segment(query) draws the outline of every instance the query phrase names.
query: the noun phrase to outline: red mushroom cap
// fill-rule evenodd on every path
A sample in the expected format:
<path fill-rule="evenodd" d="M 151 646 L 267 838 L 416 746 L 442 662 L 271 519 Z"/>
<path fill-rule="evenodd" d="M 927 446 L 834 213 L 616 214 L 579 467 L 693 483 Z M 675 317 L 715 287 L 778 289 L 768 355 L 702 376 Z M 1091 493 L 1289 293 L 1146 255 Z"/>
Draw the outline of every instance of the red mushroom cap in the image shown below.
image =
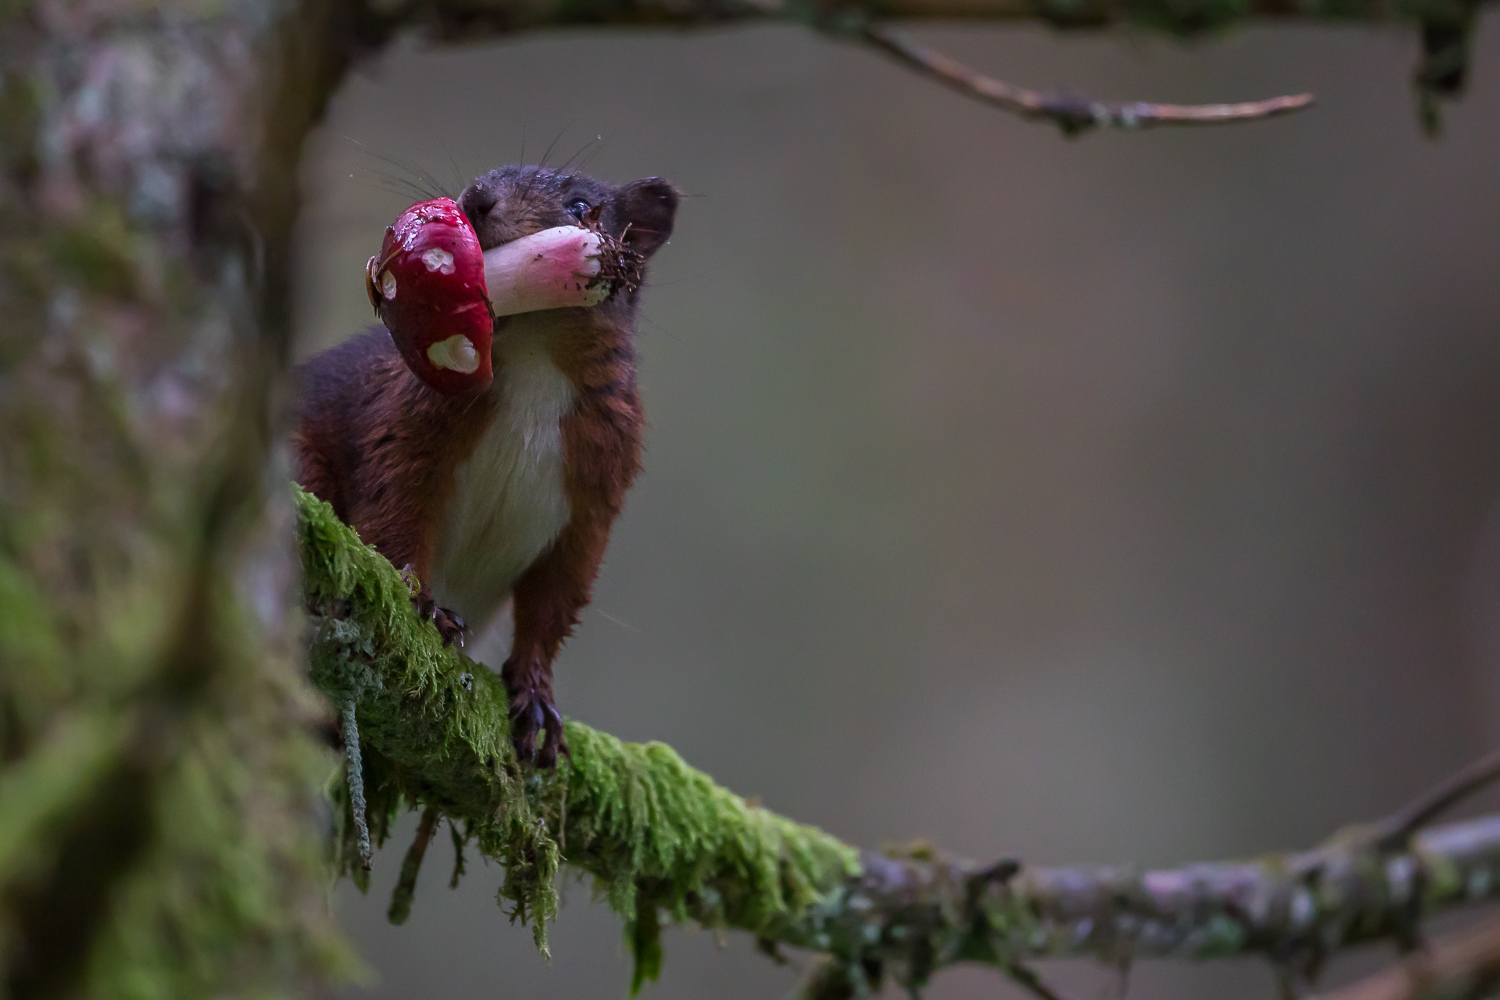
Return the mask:
<path fill-rule="evenodd" d="M 367 264 L 367 293 L 408 366 L 424 383 L 441 392 L 453 394 L 477 391 L 488 387 L 493 379 L 491 355 L 493 317 L 485 283 L 483 253 L 474 230 L 457 204 L 449 198 L 437 198 L 410 206 L 386 231 L 381 252 Z"/>

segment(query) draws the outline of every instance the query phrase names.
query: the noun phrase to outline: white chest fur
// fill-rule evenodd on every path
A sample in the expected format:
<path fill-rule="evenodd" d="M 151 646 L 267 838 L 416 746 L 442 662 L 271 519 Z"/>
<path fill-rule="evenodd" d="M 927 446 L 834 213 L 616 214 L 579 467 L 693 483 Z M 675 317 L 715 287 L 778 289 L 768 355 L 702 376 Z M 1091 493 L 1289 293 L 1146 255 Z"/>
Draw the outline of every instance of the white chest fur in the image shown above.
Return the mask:
<path fill-rule="evenodd" d="M 431 590 L 438 603 L 466 618 L 472 628 L 480 628 L 506 600 L 516 580 L 554 540 L 571 517 L 564 481 L 564 457 L 560 423 L 573 404 L 573 388 L 539 342 L 513 344 L 503 359 L 497 358 L 496 382 L 491 391 L 496 413 L 468 459 L 457 468 L 454 493 L 446 505 L 432 571 Z"/>

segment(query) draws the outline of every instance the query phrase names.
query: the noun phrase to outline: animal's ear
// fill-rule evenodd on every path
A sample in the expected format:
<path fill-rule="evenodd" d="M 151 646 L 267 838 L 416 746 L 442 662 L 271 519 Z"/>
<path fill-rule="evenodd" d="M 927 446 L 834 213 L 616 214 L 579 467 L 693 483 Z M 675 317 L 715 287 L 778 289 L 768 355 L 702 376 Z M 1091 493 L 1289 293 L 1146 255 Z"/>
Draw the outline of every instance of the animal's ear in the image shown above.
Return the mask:
<path fill-rule="evenodd" d="M 680 196 L 671 184 L 660 178 L 652 177 L 631 182 L 618 189 L 616 196 L 616 210 L 620 226 L 624 231 L 622 238 L 624 243 L 644 257 L 650 257 L 667 241 L 672 232 Z"/>

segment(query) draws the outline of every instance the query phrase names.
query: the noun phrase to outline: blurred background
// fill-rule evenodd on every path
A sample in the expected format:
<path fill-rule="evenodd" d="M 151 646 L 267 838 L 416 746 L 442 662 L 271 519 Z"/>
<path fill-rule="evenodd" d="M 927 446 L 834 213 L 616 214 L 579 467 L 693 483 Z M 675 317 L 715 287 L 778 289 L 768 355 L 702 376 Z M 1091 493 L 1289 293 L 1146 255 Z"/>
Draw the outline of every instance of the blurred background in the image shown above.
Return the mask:
<path fill-rule="evenodd" d="M 301 241 L 300 354 L 331 346 L 369 321 L 362 266 L 415 183 L 457 188 L 490 165 L 546 156 L 615 182 L 658 173 L 686 191 L 673 241 L 654 260 L 638 347 L 649 425 L 646 468 L 617 527 L 594 601 L 557 665 L 563 711 L 628 740 L 663 739 L 726 786 L 866 847 L 923 837 L 966 857 L 1157 865 L 1311 845 L 1346 822 L 1379 816 L 1500 738 L 1500 61 L 1500 20 L 1481 29 L 1472 87 L 1436 143 L 1421 136 L 1408 84 L 1418 50 L 1410 33 L 1353 27 L 1258 29 L 1186 46 L 1138 36 L 1064 37 L 1036 28 L 925 29 L 916 35 L 1009 81 L 1115 99 L 1220 102 L 1314 89 L 1318 107 L 1289 119 L 1213 130 L 1091 135 L 1075 142 L 963 99 L 869 52 L 788 27 L 706 33 L 567 33 L 434 53 L 400 45 L 352 76 L 307 152 Z M 493 902 L 499 872 L 479 864 L 450 892 L 447 837 L 434 841 L 407 926 L 387 926 L 384 914 L 412 818 L 378 858 L 370 896 L 340 885 L 334 903 L 376 976 L 348 998 L 624 997 L 629 973 L 617 919 L 572 885 L 546 963 Z M 800 974 L 756 955 L 748 937 L 669 930 L 664 975 L 646 997 L 786 998 Z M 1258 962 L 1143 966 L 1130 977 L 1130 995 L 1158 1000 L 1270 998 L 1274 979 Z M 1118 995 L 1118 976 L 1090 963 L 1051 963 L 1043 972 L 1074 1000 Z M 1019 996 L 991 969 L 940 973 L 930 997 Z M 480 657 L 497 667 L 505 648 L 491 636 Z"/>

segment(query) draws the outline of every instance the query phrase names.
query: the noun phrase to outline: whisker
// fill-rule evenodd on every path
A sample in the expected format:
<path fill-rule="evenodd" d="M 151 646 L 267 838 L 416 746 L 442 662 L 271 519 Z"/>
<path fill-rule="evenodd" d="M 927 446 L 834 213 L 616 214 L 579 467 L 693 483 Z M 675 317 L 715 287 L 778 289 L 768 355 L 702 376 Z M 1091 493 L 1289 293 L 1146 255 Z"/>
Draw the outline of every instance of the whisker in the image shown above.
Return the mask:
<path fill-rule="evenodd" d="M 447 161 L 451 171 L 456 191 L 461 192 L 464 186 L 461 172 L 451 149 L 446 142 L 440 140 L 440 147 Z M 449 197 L 457 199 L 457 194 L 450 194 Z"/>
<path fill-rule="evenodd" d="M 377 151 L 367 144 L 344 134 L 342 138 L 354 145 L 365 155 L 380 161 L 397 170 L 408 175 L 416 181 L 408 180 L 413 188 L 421 193 L 424 199 L 445 195 L 442 187 L 417 165 Z"/>
<path fill-rule="evenodd" d="M 387 193 L 404 197 L 414 197 L 418 200 L 426 200 L 433 196 L 429 191 L 405 178 L 384 174 L 355 179 L 369 187 L 377 188 Z"/>
<path fill-rule="evenodd" d="M 468 144 L 470 157 L 468 162 L 478 165 L 477 169 L 483 172 L 485 168 L 484 158 L 480 154 L 475 141 L 471 135 Z M 476 174 L 475 177 L 471 177 L 469 182 L 475 180 L 480 175 Z"/>
<path fill-rule="evenodd" d="M 627 630 L 637 634 L 644 635 L 644 631 L 621 620 L 595 607 L 595 612 L 605 619 Z"/>
<path fill-rule="evenodd" d="M 526 181 L 525 186 L 516 198 L 517 202 L 523 205 L 527 203 L 533 187 L 542 169 L 539 164 L 526 175 Z M 523 163 L 521 170 L 526 169 Z"/>
<path fill-rule="evenodd" d="M 598 143 L 602 142 L 602 135 L 597 135 L 594 139 L 587 142 L 561 165 L 559 166 L 558 170 L 564 173 L 568 173 L 569 167 L 582 155 Z"/>
<path fill-rule="evenodd" d="M 601 135 L 596 137 L 593 147 L 588 154 L 579 164 L 577 169 L 580 173 L 586 168 L 604 147 L 607 140 Z"/>
<path fill-rule="evenodd" d="M 524 204 L 528 201 L 536 183 L 542 176 L 546 161 L 568 129 L 573 124 L 569 121 L 546 148 L 531 174 L 527 178 L 526 186 L 518 196 L 517 201 Z"/>
<path fill-rule="evenodd" d="M 547 147 L 537 165 L 538 167 L 542 167 L 546 165 L 546 161 L 558 143 L 572 125 L 574 120 L 570 120 Z"/>
<path fill-rule="evenodd" d="M 685 343 L 684 338 L 659 322 L 642 312 L 638 312 L 637 317 L 638 327 L 646 327 L 653 333 L 679 344 Z"/>

